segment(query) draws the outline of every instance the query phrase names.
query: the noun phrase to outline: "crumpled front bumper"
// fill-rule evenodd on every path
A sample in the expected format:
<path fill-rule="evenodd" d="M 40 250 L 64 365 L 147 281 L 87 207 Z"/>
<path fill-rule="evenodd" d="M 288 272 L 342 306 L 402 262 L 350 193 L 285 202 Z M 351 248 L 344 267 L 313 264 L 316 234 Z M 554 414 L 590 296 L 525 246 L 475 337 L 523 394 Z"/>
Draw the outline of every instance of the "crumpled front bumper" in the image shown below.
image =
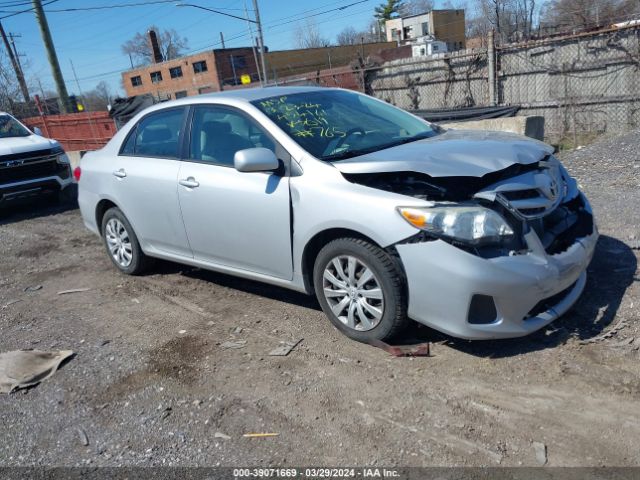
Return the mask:
<path fill-rule="evenodd" d="M 598 236 L 596 226 L 591 235 L 579 239 L 564 252 L 554 255 L 547 255 L 533 232 L 527 242 L 537 244 L 528 254 L 487 259 L 470 254 L 441 240 L 419 243 L 398 244 L 396 247 L 406 272 L 409 298 L 408 317 L 447 334 L 464 339 L 492 339 L 524 336 L 537 330 L 550 323 L 568 310 L 580 296 L 586 283 L 586 269 L 593 255 Z M 495 306 L 495 320 L 484 323 L 470 323 L 470 311 L 473 295 L 483 295 L 492 298 Z M 545 298 L 553 302 L 542 311 L 537 307 Z"/>

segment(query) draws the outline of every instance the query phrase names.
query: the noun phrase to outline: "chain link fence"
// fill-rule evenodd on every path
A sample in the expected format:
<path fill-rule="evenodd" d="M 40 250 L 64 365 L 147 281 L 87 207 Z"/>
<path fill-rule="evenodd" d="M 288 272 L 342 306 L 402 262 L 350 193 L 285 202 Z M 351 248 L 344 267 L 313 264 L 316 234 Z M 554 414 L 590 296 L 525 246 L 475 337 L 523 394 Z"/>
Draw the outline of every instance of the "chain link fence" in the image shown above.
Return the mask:
<path fill-rule="evenodd" d="M 553 142 L 578 144 L 587 137 L 629 130 L 640 127 L 640 26 L 631 27 L 496 47 L 494 56 L 486 49 L 471 50 L 422 59 L 413 58 L 389 62 L 369 70 L 370 92 L 379 98 L 409 110 L 428 109 L 452 109 L 498 105 L 519 107 L 518 115 L 539 115 L 545 118 L 546 139 Z M 491 70 L 495 73 L 495 86 L 490 88 Z"/>
<path fill-rule="evenodd" d="M 375 96 L 400 107 L 411 110 L 424 109 L 455 108 L 485 106 L 489 104 L 488 71 L 488 58 L 487 51 L 478 50 L 453 53 L 449 55 L 440 55 L 436 57 L 421 59 L 412 58 L 390 62 L 375 72 L 371 81 L 371 90 Z"/>
<path fill-rule="evenodd" d="M 497 49 L 497 83 L 498 101 L 502 104 L 521 105 L 520 115 L 540 115 L 545 117 L 545 127 L 548 137 L 560 142 L 568 140 L 574 144 L 579 143 L 582 137 L 630 130 L 640 127 L 640 29 L 633 28 L 565 38 L 525 47 L 509 46 Z"/>

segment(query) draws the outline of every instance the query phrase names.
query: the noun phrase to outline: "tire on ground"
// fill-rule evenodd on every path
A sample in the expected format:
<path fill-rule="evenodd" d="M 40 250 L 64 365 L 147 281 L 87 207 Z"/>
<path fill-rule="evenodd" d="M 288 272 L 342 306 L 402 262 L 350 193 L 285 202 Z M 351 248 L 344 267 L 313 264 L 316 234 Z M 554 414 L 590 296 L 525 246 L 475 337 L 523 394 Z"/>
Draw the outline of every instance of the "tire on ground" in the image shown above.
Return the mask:
<path fill-rule="evenodd" d="M 129 275 L 138 275 L 145 272 L 153 263 L 152 259 L 143 253 L 136 235 L 131 225 L 126 217 L 120 209 L 116 207 L 112 207 L 106 211 L 102 218 L 101 227 L 102 238 L 108 255 L 113 264 L 122 272 Z M 117 218 L 122 224 L 128 233 L 132 249 L 132 262 L 126 267 L 119 265 L 112 255 L 109 249 L 106 238 L 106 228 L 108 221 L 113 218 Z"/>
<path fill-rule="evenodd" d="M 322 248 L 317 256 L 314 264 L 313 279 L 316 296 L 324 312 L 338 329 L 352 339 L 367 343 L 378 340 L 386 341 L 399 336 L 405 329 L 409 322 L 407 315 L 407 300 L 404 275 L 397 259 L 376 245 L 358 238 L 340 238 L 330 242 Z M 360 331 L 349 327 L 340 320 L 332 311 L 325 297 L 323 290 L 323 280 L 324 270 L 332 259 L 341 255 L 350 255 L 365 263 L 373 272 L 379 281 L 384 297 L 384 307 L 381 320 L 373 329 L 366 331 Z"/>

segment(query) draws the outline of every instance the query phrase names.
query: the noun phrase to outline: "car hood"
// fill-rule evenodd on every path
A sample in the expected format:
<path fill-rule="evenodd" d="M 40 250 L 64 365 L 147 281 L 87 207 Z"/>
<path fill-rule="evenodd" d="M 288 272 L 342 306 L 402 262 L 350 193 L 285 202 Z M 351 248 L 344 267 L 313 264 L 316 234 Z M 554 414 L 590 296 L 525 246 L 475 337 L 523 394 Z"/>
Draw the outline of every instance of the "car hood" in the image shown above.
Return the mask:
<path fill-rule="evenodd" d="M 358 174 L 406 171 L 423 173 L 433 177 L 443 177 L 462 176 L 481 177 L 489 173 L 505 169 L 515 164 L 531 164 L 539 161 L 553 152 L 553 148 L 545 143 L 512 133 L 456 130 L 449 130 L 444 133 L 433 137 L 378 151 L 349 159 L 334 162 L 334 166 L 344 174 Z"/>
<path fill-rule="evenodd" d="M 0 156 L 23 153 L 53 148 L 59 146 L 58 142 L 48 139 L 42 137 L 34 134 L 24 137 L 18 137 L 0 138 Z"/>

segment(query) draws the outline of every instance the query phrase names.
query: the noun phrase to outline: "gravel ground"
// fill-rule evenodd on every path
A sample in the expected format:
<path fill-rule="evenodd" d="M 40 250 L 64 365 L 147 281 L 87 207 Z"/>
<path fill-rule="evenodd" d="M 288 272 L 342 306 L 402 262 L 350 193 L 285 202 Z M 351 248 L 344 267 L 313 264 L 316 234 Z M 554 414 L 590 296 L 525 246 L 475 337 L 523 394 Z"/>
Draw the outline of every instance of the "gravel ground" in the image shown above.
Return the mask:
<path fill-rule="evenodd" d="M 31 389 L 0 397 L 0 465 L 12 465 L 183 465 L 359 465 L 448 466 L 538 465 L 545 461 L 552 466 L 640 466 L 640 368 L 638 255 L 640 188 L 640 131 L 562 155 L 568 169 L 576 175 L 593 204 L 602 233 L 584 296 L 569 314 L 540 332 L 522 339 L 484 342 L 461 342 L 420 326 L 408 334 L 407 341 L 434 341 L 432 358 L 396 358 L 379 349 L 350 341 L 332 328 L 313 299 L 287 290 L 163 262 L 148 276 L 133 278 L 120 275 L 111 265 L 98 238 L 84 229 L 77 209 L 58 210 L 42 205 L 21 209 L 0 221 L 0 242 L 4 253 L 0 268 L 0 351 L 19 349 L 71 349 L 78 353 L 54 377 Z M 281 341 L 303 340 L 286 358 L 268 355 Z M 250 432 L 275 432 L 279 436 L 256 439 L 241 436 Z M 71 288 L 90 288 L 85 292 L 63 295 L 56 293 Z M 224 348 L 227 341 L 241 341 L 238 349 Z M 25 291 L 26 287 L 39 285 L 39 291 Z"/>

